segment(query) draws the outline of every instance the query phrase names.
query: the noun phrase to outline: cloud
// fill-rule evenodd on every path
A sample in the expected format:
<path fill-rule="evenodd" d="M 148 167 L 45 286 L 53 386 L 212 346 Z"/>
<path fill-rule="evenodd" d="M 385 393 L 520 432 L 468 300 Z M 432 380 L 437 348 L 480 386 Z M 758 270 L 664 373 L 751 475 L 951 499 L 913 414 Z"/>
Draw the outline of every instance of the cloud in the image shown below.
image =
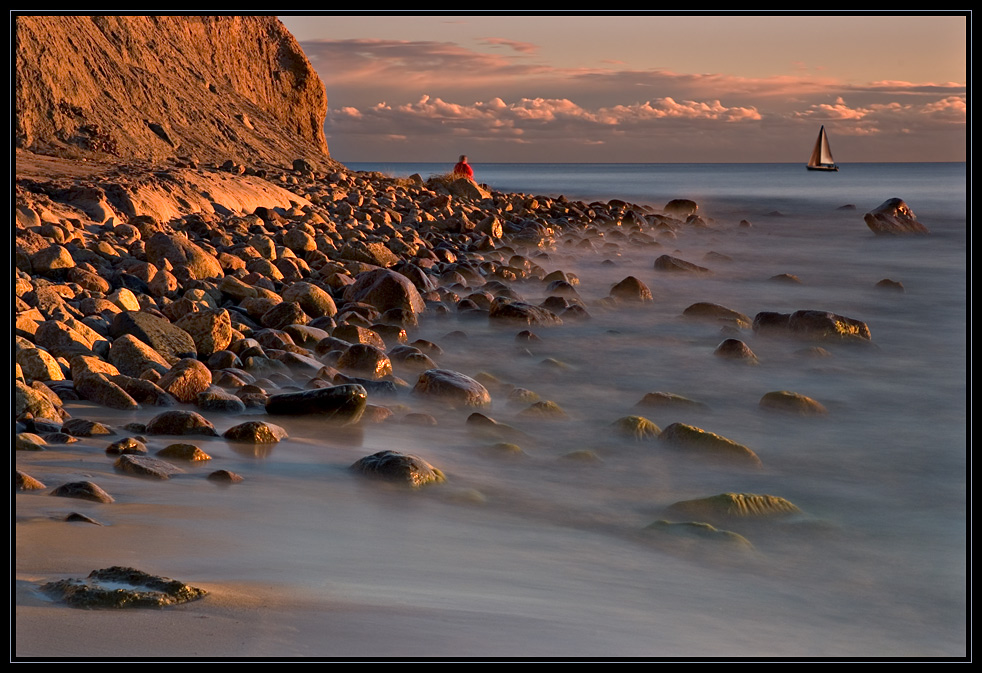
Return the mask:
<path fill-rule="evenodd" d="M 510 40 L 503 38 L 488 37 L 480 39 L 480 42 L 492 46 L 504 46 L 521 53 L 529 54 L 536 53 L 539 49 L 538 45 L 532 43 Z"/>

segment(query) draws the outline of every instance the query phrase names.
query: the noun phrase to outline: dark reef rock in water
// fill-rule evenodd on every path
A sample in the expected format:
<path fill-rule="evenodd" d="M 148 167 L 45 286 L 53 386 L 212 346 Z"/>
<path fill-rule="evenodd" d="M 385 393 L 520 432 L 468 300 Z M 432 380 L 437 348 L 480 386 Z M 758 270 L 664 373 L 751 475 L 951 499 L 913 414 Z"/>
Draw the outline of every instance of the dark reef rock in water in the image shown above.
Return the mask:
<path fill-rule="evenodd" d="M 751 321 L 749 317 L 741 313 L 718 304 L 707 302 L 698 302 L 689 306 L 683 311 L 683 315 L 690 318 L 699 318 L 715 320 L 727 323 L 731 323 L 741 328 L 747 328 L 751 326 Z"/>
<path fill-rule="evenodd" d="M 358 384 L 344 384 L 342 385 L 290 393 L 284 393 L 271 396 L 264 407 L 269 415 L 301 415 L 318 414 L 335 423 L 343 425 L 357 423 L 364 411 L 367 403 L 367 392 L 364 387 Z"/>
<path fill-rule="evenodd" d="M 754 317 L 753 328 L 755 333 L 770 334 L 785 334 L 810 339 L 868 342 L 872 339 L 869 327 L 862 321 L 825 311 L 815 310 L 800 310 L 790 314 L 771 312 L 760 312 Z"/>
<path fill-rule="evenodd" d="M 653 301 L 653 296 L 647 285 L 640 280 L 633 276 L 628 276 L 613 286 L 610 291 L 610 296 L 620 300 L 638 302 L 649 302 Z"/>
<path fill-rule="evenodd" d="M 85 579 L 75 578 L 46 583 L 40 587 L 41 591 L 73 607 L 89 609 L 110 608 L 160 608 L 199 599 L 207 595 L 206 591 L 169 578 L 152 575 L 132 568 L 116 566 L 93 571 Z"/>
<path fill-rule="evenodd" d="M 668 255 L 661 255 L 654 261 L 654 268 L 657 270 L 673 272 L 707 273 L 711 273 L 709 269 L 681 259 Z"/>
<path fill-rule="evenodd" d="M 676 216 L 685 217 L 695 213 L 698 209 L 697 203 L 689 199 L 680 199 L 670 200 L 665 206 L 664 211 L 669 214 Z"/>
<path fill-rule="evenodd" d="M 788 391 L 775 391 L 764 394 L 759 403 L 760 408 L 802 415 L 824 415 L 828 412 L 824 406 L 812 398 L 796 393 Z"/>
<path fill-rule="evenodd" d="M 444 474 L 419 457 L 386 450 L 365 457 L 352 464 L 351 469 L 364 475 L 407 484 L 413 487 L 417 487 L 432 483 L 440 483 L 445 481 Z"/>
<path fill-rule="evenodd" d="M 928 229 L 917 220 L 913 212 L 904 201 L 898 198 L 890 198 L 872 211 L 864 214 L 864 220 L 869 228 L 877 235 L 921 235 L 929 233 Z"/>
<path fill-rule="evenodd" d="M 785 499 L 775 496 L 739 493 L 724 493 L 714 496 L 677 502 L 668 508 L 669 512 L 685 516 L 713 521 L 739 519 L 762 519 L 786 517 L 802 513 L 799 508 Z"/>
<path fill-rule="evenodd" d="M 691 453 L 726 462 L 761 467 L 762 463 L 754 451 L 743 445 L 711 432 L 683 423 L 673 423 L 665 428 L 659 436 L 660 440 L 687 453 Z"/>

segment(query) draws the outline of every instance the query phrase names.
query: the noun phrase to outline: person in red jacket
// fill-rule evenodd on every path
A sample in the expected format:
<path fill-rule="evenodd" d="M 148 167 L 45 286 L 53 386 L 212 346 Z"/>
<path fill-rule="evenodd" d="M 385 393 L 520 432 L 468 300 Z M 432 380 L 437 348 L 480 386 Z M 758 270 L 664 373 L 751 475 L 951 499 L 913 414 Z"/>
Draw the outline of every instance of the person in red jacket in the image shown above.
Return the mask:
<path fill-rule="evenodd" d="M 467 155 L 461 155 L 458 163 L 454 166 L 453 173 L 454 177 L 462 177 L 473 180 L 474 174 L 472 167 L 468 163 Z"/>

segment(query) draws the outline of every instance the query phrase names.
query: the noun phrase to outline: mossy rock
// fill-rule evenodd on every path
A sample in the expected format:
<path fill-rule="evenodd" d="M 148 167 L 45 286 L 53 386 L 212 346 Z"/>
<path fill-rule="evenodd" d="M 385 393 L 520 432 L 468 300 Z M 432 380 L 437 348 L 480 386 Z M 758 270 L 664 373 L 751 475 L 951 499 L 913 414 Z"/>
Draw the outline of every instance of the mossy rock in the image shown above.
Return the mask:
<path fill-rule="evenodd" d="M 41 585 L 41 591 L 73 607 L 89 609 L 150 608 L 160 608 L 199 599 L 207 595 L 206 591 L 169 578 L 151 575 L 133 568 L 115 566 L 93 571 L 84 579 L 66 579 Z"/>
<path fill-rule="evenodd" d="M 761 467 L 762 463 L 757 455 L 749 448 L 732 440 L 696 427 L 682 423 L 673 423 L 665 428 L 660 435 L 659 439 L 676 448 L 681 449 L 688 453 L 699 454 L 713 459 L 756 467 Z"/>
<path fill-rule="evenodd" d="M 785 499 L 778 496 L 739 493 L 724 493 L 704 498 L 682 501 L 672 504 L 667 511 L 683 516 L 714 521 L 740 519 L 765 519 L 784 518 L 802 513 L 797 506 Z"/>
<path fill-rule="evenodd" d="M 660 435 L 661 429 L 653 422 L 643 417 L 632 415 L 623 417 L 611 424 L 620 435 L 640 441 L 655 439 Z"/>

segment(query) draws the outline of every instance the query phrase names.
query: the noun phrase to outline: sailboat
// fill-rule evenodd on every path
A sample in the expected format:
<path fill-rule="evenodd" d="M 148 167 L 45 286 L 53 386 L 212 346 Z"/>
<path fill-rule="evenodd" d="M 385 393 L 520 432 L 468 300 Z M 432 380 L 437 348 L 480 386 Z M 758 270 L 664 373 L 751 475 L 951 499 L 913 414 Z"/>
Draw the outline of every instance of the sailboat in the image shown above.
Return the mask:
<path fill-rule="evenodd" d="M 838 171 L 831 153 L 827 136 L 823 125 L 821 128 L 813 150 L 807 166 L 807 170 L 830 171 Z"/>

